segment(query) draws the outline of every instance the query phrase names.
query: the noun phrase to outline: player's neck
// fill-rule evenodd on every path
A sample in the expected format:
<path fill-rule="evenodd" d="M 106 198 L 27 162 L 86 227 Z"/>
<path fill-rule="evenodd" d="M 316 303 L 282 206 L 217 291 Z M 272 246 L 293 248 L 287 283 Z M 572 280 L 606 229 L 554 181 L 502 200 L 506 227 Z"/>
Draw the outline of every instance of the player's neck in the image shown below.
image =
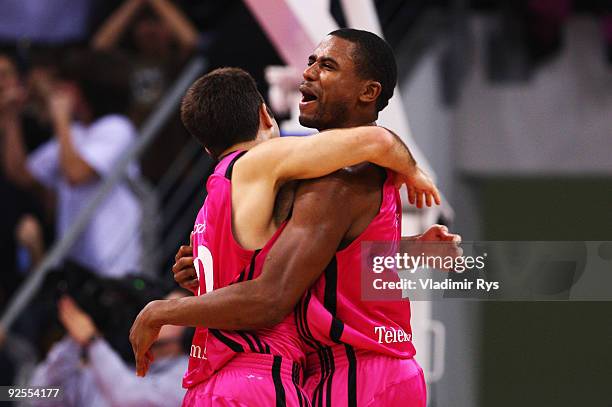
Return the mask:
<path fill-rule="evenodd" d="M 320 131 L 328 130 L 334 128 L 347 128 L 365 126 L 375 126 L 377 125 L 375 121 L 359 119 L 355 119 L 353 120 L 348 120 L 342 123 L 338 123 L 333 126 L 317 129 Z"/>
<path fill-rule="evenodd" d="M 258 139 L 254 139 L 256 140 L 252 140 L 239 143 L 233 145 L 227 149 L 222 152 L 219 156 L 220 157 L 224 157 L 236 151 L 247 151 L 262 142 L 262 140 Z"/>

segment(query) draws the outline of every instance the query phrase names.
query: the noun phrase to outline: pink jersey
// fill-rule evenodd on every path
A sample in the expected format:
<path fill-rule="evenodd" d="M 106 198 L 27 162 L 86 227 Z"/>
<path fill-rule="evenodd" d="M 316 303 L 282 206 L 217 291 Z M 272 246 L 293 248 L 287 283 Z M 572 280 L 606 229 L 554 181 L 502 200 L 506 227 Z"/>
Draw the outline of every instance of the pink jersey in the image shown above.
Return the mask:
<path fill-rule="evenodd" d="M 320 352 L 324 347 L 341 344 L 347 348 L 347 352 L 353 352 L 350 348 L 365 350 L 400 358 L 412 358 L 416 352 L 411 340 L 410 305 L 408 300 L 401 301 L 398 294 L 386 301 L 362 301 L 362 279 L 367 270 L 362 271 L 362 242 L 373 241 L 396 242 L 391 245 L 398 245 L 401 238 L 401 200 L 393 182 L 393 175 L 387 171 L 387 178 L 383 187 L 383 198 L 379 212 L 364 231 L 347 247 L 337 252 L 320 277 L 306 293 L 296 308 L 296 321 L 300 335 L 306 346 L 307 353 Z M 394 272 L 393 279 L 399 278 Z"/>
<path fill-rule="evenodd" d="M 199 280 L 199 295 L 241 281 L 253 279 L 260 274 L 267 253 L 284 228 L 284 223 L 266 245 L 260 250 L 253 251 L 242 248 L 234 238 L 232 231 L 231 200 L 231 175 L 234 163 L 243 153 L 235 152 L 222 159 L 207 182 L 208 195 L 196 219 L 193 238 L 194 263 Z M 305 357 L 295 326 L 295 319 L 287 318 L 273 329 L 256 331 L 223 331 L 215 329 L 197 328 L 192 342 L 188 370 L 183 379 L 183 387 L 190 388 L 204 381 L 221 368 L 238 353 L 260 353 L 286 357 L 297 362 L 303 362 Z"/>

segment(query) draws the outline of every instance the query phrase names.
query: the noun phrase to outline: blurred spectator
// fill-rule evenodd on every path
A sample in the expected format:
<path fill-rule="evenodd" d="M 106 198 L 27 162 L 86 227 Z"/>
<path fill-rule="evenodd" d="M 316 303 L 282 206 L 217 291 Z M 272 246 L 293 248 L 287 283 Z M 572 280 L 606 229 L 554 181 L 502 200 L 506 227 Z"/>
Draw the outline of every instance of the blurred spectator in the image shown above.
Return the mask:
<path fill-rule="evenodd" d="M 177 6 L 168 0 L 126 0 L 102 25 L 92 39 L 93 49 L 106 50 L 120 48 L 131 57 L 132 71 L 130 79 L 131 93 L 131 104 L 129 110 L 129 115 L 138 127 L 146 119 L 198 45 L 199 37 L 198 31 Z M 169 121 L 143 155 L 141 161 L 143 173 L 149 179 L 155 182 L 160 178 L 185 143 L 189 138 L 177 115 Z"/>
<path fill-rule="evenodd" d="M 30 194 L 12 183 L 5 177 L 7 160 L 2 159 L 2 174 L 0 178 L 0 195 L 4 198 L 0 205 L 0 254 L 3 260 L 3 269 L 0 275 L 0 310 L 11 294 L 21 282 L 22 276 L 18 274 L 17 270 L 25 271 L 36 265 L 41 258 L 44 250 L 43 233 L 41 225 L 42 210 Z M 8 139 L 3 136 L 20 125 L 17 121 L 19 111 L 23 101 L 24 93 L 21 87 L 18 73 L 14 63 L 8 56 L 0 54 L 0 141 Z M 5 156 L 7 152 L 7 146 L 0 142 L 0 148 Z"/>
<path fill-rule="evenodd" d="M 53 83 L 33 77 L 33 82 L 39 81 L 39 95 L 44 101 L 45 108 L 55 136 L 28 155 L 22 128 L 19 124 L 21 109 L 18 96 L 12 96 L 13 102 L 5 105 L 3 111 L 4 164 L 7 176 L 18 185 L 28 187 L 38 182 L 57 192 L 57 235 L 60 239 L 72 224 L 81 210 L 92 198 L 101 184 L 101 180 L 112 170 L 121 154 L 136 138 L 135 128 L 125 114 L 129 92 L 126 76 L 126 62 L 119 55 L 98 52 L 85 55 L 73 66 L 74 70 L 67 79 Z M 117 277 L 138 269 L 140 246 L 138 235 L 140 216 L 140 207 L 126 180 L 115 187 L 98 209 L 83 233 L 69 253 L 69 259 L 88 267 L 102 275 Z M 129 169 L 128 176 L 137 176 L 138 170 L 134 163 Z M 130 256 L 119 255 L 128 252 Z"/>
<path fill-rule="evenodd" d="M 44 401 L 34 404 L 38 406 L 60 406 L 64 407 L 77 406 L 99 407 L 108 406 L 180 406 L 185 391 L 181 387 L 181 380 L 188 363 L 188 359 L 184 351 L 183 342 L 184 327 L 166 326 L 162 328 L 158 339 L 152 348 L 154 358 L 149 375 L 144 378 L 138 378 L 133 370 L 127 367 L 116 352 L 100 335 L 98 329 L 89 315 L 79 308 L 70 297 L 62 297 L 58 304 L 58 315 L 68 334 L 64 339 L 54 345 L 44 362 L 37 367 L 30 382 L 31 386 L 60 386 L 64 392 L 62 402 Z M 179 298 L 186 294 L 175 292 L 165 298 Z"/>
<path fill-rule="evenodd" d="M 130 50 L 134 65 L 130 83 L 132 88 L 132 106 L 130 113 L 135 122 L 140 123 L 159 99 L 188 57 L 193 53 L 198 41 L 198 32 L 193 25 L 176 6 L 167 0 L 126 0 L 107 20 L 94 36 L 92 43 L 93 49 L 106 50 L 122 47 L 125 51 Z M 121 40 L 130 26 L 128 44 L 121 45 Z"/>

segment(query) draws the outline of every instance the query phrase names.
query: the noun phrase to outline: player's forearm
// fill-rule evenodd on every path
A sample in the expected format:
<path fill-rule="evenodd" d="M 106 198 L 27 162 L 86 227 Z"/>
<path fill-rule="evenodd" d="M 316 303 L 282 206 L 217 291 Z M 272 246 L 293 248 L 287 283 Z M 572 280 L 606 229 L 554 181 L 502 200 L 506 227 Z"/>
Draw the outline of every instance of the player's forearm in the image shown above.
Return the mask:
<path fill-rule="evenodd" d="M 416 172 L 417 164 L 410 150 L 400 138 L 398 135 L 387 129 L 385 129 L 388 140 L 385 143 L 383 151 L 377 156 L 367 161 L 369 161 L 382 167 L 388 168 L 400 174 L 409 175 Z"/>
<path fill-rule="evenodd" d="M 324 176 L 340 169 L 368 161 L 377 163 L 391 162 L 386 157 L 391 149 L 397 146 L 392 135 L 384 129 L 376 126 L 364 126 L 347 129 L 335 129 L 326 131 L 310 137 L 302 138 L 297 137 L 277 139 L 262 145 L 259 150 L 268 149 L 265 153 L 252 157 L 254 162 L 259 158 L 273 164 L 272 171 L 267 171 L 261 176 L 273 177 L 281 182 L 292 179 L 310 179 Z"/>
<path fill-rule="evenodd" d="M 313 146 L 298 149 L 300 154 L 295 160 L 300 171 L 304 172 L 300 178 L 313 178 L 323 176 L 342 168 L 365 162 L 370 162 L 403 174 L 409 175 L 416 167 L 416 163 L 411 153 L 398 136 L 384 128 L 375 126 L 364 126 L 348 129 L 336 129 L 321 133 L 312 139 Z"/>
<path fill-rule="evenodd" d="M 232 330 L 247 329 L 257 329 L 271 327 L 277 324 L 286 315 L 280 315 L 274 305 L 276 301 L 276 294 L 260 288 L 258 280 L 252 280 L 218 289 L 202 296 L 180 298 L 180 299 L 154 301 L 148 305 L 148 317 L 152 325 L 160 326 L 167 325 L 190 326 Z"/>

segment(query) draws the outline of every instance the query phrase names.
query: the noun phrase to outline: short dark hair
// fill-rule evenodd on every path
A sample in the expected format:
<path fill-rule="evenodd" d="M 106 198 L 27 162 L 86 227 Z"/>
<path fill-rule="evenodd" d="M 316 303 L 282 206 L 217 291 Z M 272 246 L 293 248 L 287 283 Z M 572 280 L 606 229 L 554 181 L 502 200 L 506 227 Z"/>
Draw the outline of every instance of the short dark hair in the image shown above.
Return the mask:
<path fill-rule="evenodd" d="M 393 95 L 394 89 L 397 82 L 397 68 L 394 54 L 392 49 L 386 41 L 375 34 L 367 31 L 348 28 L 343 28 L 331 32 L 329 35 L 335 36 L 349 41 L 356 45 L 355 53 L 353 56 L 357 72 L 362 78 L 375 80 L 381 84 L 381 93 L 376 102 L 377 111 L 379 112 L 387 106 L 389 100 Z"/>
<path fill-rule="evenodd" d="M 181 108 L 181 119 L 188 131 L 216 158 L 226 149 L 239 142 L 255 140 L 259 126 L 259 110 L 264 100 L 258 90 L 254 79 L 245 71 L 239 68 L 219 68 L 198 79 L 187 91 L 182 101 Z"/>

